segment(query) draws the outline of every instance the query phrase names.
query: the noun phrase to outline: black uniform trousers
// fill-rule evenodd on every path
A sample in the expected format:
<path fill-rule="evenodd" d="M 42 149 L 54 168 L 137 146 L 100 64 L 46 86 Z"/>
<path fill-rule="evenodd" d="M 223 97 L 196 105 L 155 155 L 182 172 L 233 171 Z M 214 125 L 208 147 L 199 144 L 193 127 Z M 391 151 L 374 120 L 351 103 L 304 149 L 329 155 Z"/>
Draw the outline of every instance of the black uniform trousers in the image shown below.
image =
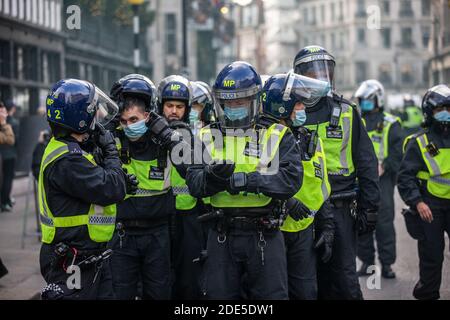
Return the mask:
<path fill-rule="evenodd" d="M 231 228 L 224 238 L 216 229 L 209 229 L 207 244 L 208 255 L 204 264 L 202 280 L 202 291 L 206 299 L 219 299 L 234 300 L 241 299 L 244 291 L 249 299 L 256 300 L 268 299 L 275 300 L 288 300 L 288 287 L 286 257 L 284 240 L 281 230 L 259 232 L 252 230 Z"/>
<path fill-rule="evenodd" d="M 198 214 L 198 205 L 191 210 L 182 211 L 178 209 L 174 217 L 174 231 L 172 237 L 172 265 L 174 272 L 174 282 L 172 288 L 172 298 L 178 300 L 190 300 L 199 299 L 202 297 L 200 284 L 201 266 L 202 261 L 194 261 L 192 260 L 200 258 L 201 252 L 206 246 L 207 230 L 204 229 L 202 224 L 197 220 Z"/>
<path fill-rule="evenodd" d="M 290 300 L 317 300 L 317 272 L 316 253 L 314 247 L 314 226 L 312 224 L 303 230 L 298 232 L 283 232 L 285 242 L 287 258 L 288 283 L 289 295 Z"/>
<path fill-rule="evenodd" d="M 375 261 L 375 252 L 374 237 L 376 240 L 379 259 L 382 265 L 390 265 L 394 263 L 396 259 L 396 237 L 394 225 L 394 216 L 395 210 L 394 197 L 395 175 L 391 173 L 386 173 L 380 177 L 381 198 L 383 199 L 380 204 L 377 223 L 375 231 L 364 235 L 360 236 L 358 240 L 358 257 L 365 263 L 369 265 L 373 265 Z"/>
<path fill-rule="evenodd" d="M 356 256 L 357 242 L 356 221 L 351 215 L 350 201 L 340 201 L 337 203 L 331 203 L 331 210 L 333 210 L 335 229 L 335 236 L 333 246 L 333 254 L 331 260 L 327 263 L 323 263 L 319 258 L 318 263 L 318 295 L 319 299 L 336 300 L 359 300 L 363 299 L 356 271 Z"/>
<path fill-rule="evenodd" d="M 438 299 L 440 296 L 439 292 L 442 278 L 442 267 L 444 259 L 445 241 L 444 231 L 450 236 L 450 208 L 442 209 L 437 209 L 431 208 L 433 216 L 433 221 L 430 223 L 420 220 L 423 228 L 423 236 L 418 241 L 419 266 L 420 272 L 420 280 L 416 285 L 413 292 L 414 297 L 418 299 Z"/>
<path fill-rule="evenodd" d="M 170 299 L 171 291 L 170 248 L 170 243 L 169 230 L 167 224 L 163 224 L 153 228 L 137 229 L 124 229 L 124 233 L 120 235 L 117 229 L 112 239 L 110 245 L 114 252 L 111 258 L 111 267 L 114 293 L 117 299 L 126 300 L 131 300 L 139 296 L 138 289 L 139 281 L 142 285 L 142 299 L 163 300 Z"/>

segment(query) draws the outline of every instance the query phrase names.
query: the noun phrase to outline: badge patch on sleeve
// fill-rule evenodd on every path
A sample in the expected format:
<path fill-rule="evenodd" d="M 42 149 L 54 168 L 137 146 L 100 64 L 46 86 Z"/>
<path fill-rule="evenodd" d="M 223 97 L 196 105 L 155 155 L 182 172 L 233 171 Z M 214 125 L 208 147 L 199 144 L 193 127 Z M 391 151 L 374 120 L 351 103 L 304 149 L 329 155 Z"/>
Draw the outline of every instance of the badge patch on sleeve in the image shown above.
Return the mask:
<path fill-rule="evenodd" d="M 164 170 L 163 168 L 155 167 L 150 167 L 149 175 L 149 179 L 154 180 L 164 180 Z"/>
<path fill-rule="evenodd" d="M 342 139 L 343 137 L 343 132 L 341 127 L 340 126 L 338 127 L 327 127 L 326 130 L 326 136 L 327 138 L 336 139 Z"/>

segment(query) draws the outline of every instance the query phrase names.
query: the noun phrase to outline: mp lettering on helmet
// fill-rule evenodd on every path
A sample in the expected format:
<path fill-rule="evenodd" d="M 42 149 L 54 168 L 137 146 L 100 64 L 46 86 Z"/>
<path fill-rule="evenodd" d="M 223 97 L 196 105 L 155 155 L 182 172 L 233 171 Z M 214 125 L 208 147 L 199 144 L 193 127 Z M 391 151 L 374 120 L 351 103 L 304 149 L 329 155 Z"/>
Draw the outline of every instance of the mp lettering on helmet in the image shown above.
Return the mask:
<path fill-rule="evenodd" d="M 235 85 L 235 81 L 233 80 L 227 80 L 223 81 L 223 86 L 226 87 L 231 87 Z"/>
<path fill-rule="evenodd" d="M 308 51 L 311 53 L 319 52 L 321 49 L 320 47 L 311 47 L 307 49 L 309 50 Z"/>
<path fill-rule="evenodd" d="M 181 85 L 177 84 L 171 84 L 171 85 L 170 89 L 174 91 L 178 91 L 181 87 Z"/>

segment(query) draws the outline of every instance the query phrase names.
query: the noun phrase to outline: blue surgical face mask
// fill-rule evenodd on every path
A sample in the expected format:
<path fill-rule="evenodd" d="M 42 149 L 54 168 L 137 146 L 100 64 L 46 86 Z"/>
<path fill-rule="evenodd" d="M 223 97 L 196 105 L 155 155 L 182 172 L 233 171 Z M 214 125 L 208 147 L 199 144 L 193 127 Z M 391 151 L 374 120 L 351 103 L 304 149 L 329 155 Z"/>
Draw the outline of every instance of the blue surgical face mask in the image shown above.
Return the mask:
<path fill-rule="evenodd" d="M 233 121 L 245 119 L 248 115 L 248 107 L 244 106 L 239 106 L 235 107 L 225 107 L 224 110 L 225 115 L 229 120 Z"/>
<path fill-rule="evenodd" d="M 442 110 L 444 111 L 437 112 L 434 116 L 435 119 L 439 122 L 450 122 L 450 112 L 446 110 Z"/>
<path fill-rule="evenodd" d="M 295 127 L 299 127 L 303 125 L 306 121 L 306 111 L 304 110 L 297 110 L 299 111 L 295 111 L 295 118 L 292 122 L 292 126 Z"/>
<path fill-rule="evenodd" d="M 199 114 L 200 116 L 199 112 L 193 109 L 192 108 L 189 114 L 189 121 L 190 123 L 194 123 L 199 120 Z"/>
<path fill-rule="evenodd" d="M 141 137 L 147 132 L 148 128 L 146 125 L 146 118 L 135 123 L 123 127 L 124 132 L 127 137 L 132 141 L 137 140 Z"/>
<path fill-rule="evenodd" d="M 360 104 L 360 107 L 363 112 L 367 112 L 372 111 L 375 107 L 374 101 L 370 100 L 363 99 Z"/>

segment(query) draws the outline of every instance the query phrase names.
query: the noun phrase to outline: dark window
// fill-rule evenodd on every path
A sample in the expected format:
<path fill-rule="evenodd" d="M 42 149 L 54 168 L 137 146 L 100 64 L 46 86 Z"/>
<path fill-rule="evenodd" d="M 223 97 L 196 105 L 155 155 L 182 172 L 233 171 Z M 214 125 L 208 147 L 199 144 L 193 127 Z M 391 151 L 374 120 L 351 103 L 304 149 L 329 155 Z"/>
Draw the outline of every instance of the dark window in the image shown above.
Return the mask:
<path fill-rule="evenodd" d="M 66 63 L 66 77 L 69 78 L 78 78 L 80 77 L 79 70 L 79 65 L 77 61 L 71 60 L 66 60 L 65 65 Z"/>
<path fill-rule="evenodd" d="M 57 52 L 45 51 L 41 51 L 41 65 L 42 65 L 41 69 L 42 71 L 41 76 L 41 80 L 45 83 L 54 83 L 61 79 L 60 62 L 60 54 Z"/>
<path fill-rule="evenodd" d="M 401 46 L 404 48 L 411 48 L 415 45 L 414 44 L 412 36 L 412 28 L 408 27 L 401 29 L 401 35 L 402 39 Z"/>
<path fill-rule="evenodd" d="M 316 25 L 316 7 L 312 7 L 312 11 L 311 15 L 312 15 L 311 25 Z"/>
<path fill-rule="evenodd" d="M 177 46 L 176 27 L 176 15 L 171 13 L 170 14 L 166 14 L 166 45 L 166 53 L 169 54 L 176 54 L 177 50 Z"/>
<path fill-rule="evenodd" d="M 357 31 L 357 42 L 360 44 L 365 44 L 365 29 L 361 28 L 360 27 Z"/>
<path fill-rule="evenodd" d="M 391 46 L 391 29 L 389 28 L 383 28 L 385 29 L 381 29 L 381 33 L 383 46 L 385 48 L 390 48 Z"/>
<path fill-rule="evenodd" d="M 383 13 L 387 15 L 391 14 L 390 13 L 390 1 L 383 1 L 382 6 L 383 4 Z"/>
<path fill-rule="evenodd" d="M 365 17 L 366 15 L 366 13 L 365 0 L 358 0 L 357 3 L 356 17 Z"/>
<path fill-rule="evenodd" d="M 430 39 L 430 27 L 426 26 L 424 27 L 422 27 L 422 43 L 424 48 L 428 48 L 429 43 Z"/>
<path fill-rule="evenodd" d="M 400 8 L 399 15 L 402 17 L 412 17 L 413 15 L 413 13 L 411 5 L 411 0 L 401 0 L 400 4 Z"/>
<path fill-rule="evenodd" d="M 38 59 L 37 48 L 33 46 L 25 45 L 20 45 L 16 44 L 14 48 L 14 75 L 16 79 L 23 80 L 27 80 L 38 81 Z"/>
<path fill-rule="evenodd" d="M 404 65 L 403 65 L 401 69 L 401 79 L 402 83 L 407 84 L 412 84 L 414 81 L 413 73 L 413 69 L 412 65 L 408 64 Z"/>
<path fill-rule="evenodd" d="M 391 66 L 388 64 L 381 64 L 379 67 L 379 75 L 378 77 L 380 82 L 384 83 L 385 84 L 391 84 L 392 82 L 391 74 L 392 74 Z"/>
<path fill-rule="evenodd" d="M 422 15 L 425 16 L 429 16 L 431 11 L 431 5 L 430 0 L 423 0 L 421 1 Z"/>
<path fill-rule="evenodd" d="M 355 67 L 355 74 L 356 82 L 359 83 L 360 83 L 366 80 L 367 78 L 367 62 L 356 62 Z"/>
<path fill-rule="evenodd" d="M 10 49 L 10 43 L 7 41 L 1 41 L 0 39 L 0 76 L 3 77 L 8 78 L 11 76 L 10 73 L 11 58 Z"/>
<path fill-rule="evenodd" d="M 422 68 L 422 74 L 423 82 L 427 87 L 429 83 L 429 65 L 426 63 L 425 63 Z"/>
<path fill-rule="evenodd" d="M 339 2 L 339 10 L 338 19 L 339 21 L 343 21 L 344 10 L 343 7 L 343 2 L 341 2 L 343 1 Z"/>
<path fill-rule="evenodd" d="M 335 15 L 336 17 L 335 10 L 335 4 L 333 3 L 331 3 L 331 21 L 335 21 Z"/>

